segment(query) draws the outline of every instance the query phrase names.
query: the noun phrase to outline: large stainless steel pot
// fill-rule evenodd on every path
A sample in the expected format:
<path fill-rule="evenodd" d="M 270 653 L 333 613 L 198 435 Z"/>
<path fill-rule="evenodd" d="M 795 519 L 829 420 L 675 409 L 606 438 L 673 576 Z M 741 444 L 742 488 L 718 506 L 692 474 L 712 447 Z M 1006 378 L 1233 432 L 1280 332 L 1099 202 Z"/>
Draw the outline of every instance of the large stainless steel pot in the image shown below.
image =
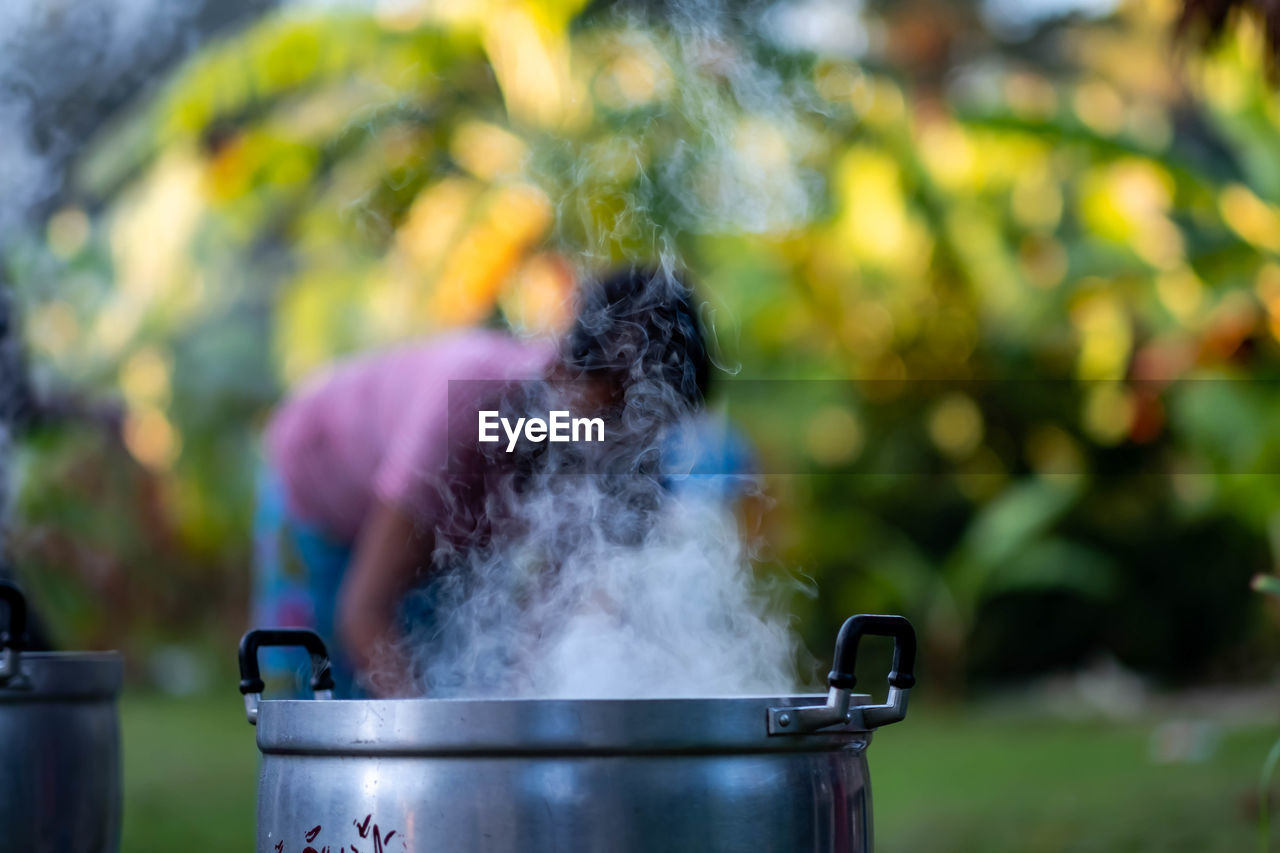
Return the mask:
<path fill-rule="evenodd" d="M 7 629 L 0 634 L 0 853 L 113 853 L 118 850 L 121 804 L 119 738 L 115 701 L 122 683 L 122 663 L 116 653 L 66 653 L 22 651 L 27 606 L 19 589 L 0 580 L 0 600 L 8 603 Z"/>
<path fill-rule="evenodd" d="M 332 688 L 324 644 L 311 632 L 288 630 L 251 631 L 240 644 L 241 688 L 262 756 L 259 781 L 257 850 L 261 853 L 324 853 L 564 851 L 832 851 L 862 853 L 872 848 L 870 789 L 865 754 L 873 728 L 903 719 L 913 675 L 916 636 L 903 617 L 862 615 L 850 618 L 840 632 L 828 695 L 640 700 L 323 700 Z M 262 700 L 256 650 L 267 645 L 302 645 L 311 653 L 313 687 L 319 700 Z M 867 634 L 892 636 L 895 643 L 888 702 L 878 706 L 851 690 L 859 638 Z"/>

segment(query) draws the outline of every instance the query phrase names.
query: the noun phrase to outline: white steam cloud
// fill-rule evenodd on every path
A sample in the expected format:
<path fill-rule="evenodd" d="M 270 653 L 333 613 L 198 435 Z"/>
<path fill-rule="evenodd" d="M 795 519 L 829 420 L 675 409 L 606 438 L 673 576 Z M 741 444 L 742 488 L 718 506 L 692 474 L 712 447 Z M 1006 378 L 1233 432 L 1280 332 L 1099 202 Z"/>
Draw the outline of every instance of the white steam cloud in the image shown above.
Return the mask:
<path fill-rule="evenodd" d="M 196 36 L 195 19 L 199 4 L 181 4 L 157 0 L 8 0 L 0 5 L 0 236 L 0 243 L 39 224 L 39 212 L 63 190 L 65 164 L 108 112 L 135 95 L 139 80 Z"/>
<path fill-rule="evenodd" d="M 490 696 L 619 698 L 790 693 L 797 689 L 804 653 L 792 631 L 782 598 L 805 586 L 791 578 L 761 583 L 733 510 L 716 490 L 674 491 L 655 463 L 672 423 L 693 418 L 668 379 L 644 367 L 644 340 L 619 356 L 631 359 L 633 380 L 617 424 L 606 429 L 613 441 L 586 473 L 566 473 L 557 461 L 543 458 L 522 485 L 491 498 L 486 511 L 498 531 L 488 546 L 456 554 L 443 549 L 444 576 L 418 604 L 435 616 L 406 640 L 398 658 L 410 660 L 419 690 L 430 697 Z M 759 62 L 741 34 L 750 23 L 730 5 L 708 1 L 674 6 L 662 26 L 634 17 L 614 23 L 620 44 L 659 52 L 679 88 L 659 107 L 667 113 L 652 123 L 686 136 L 653 140 L 645 132 L 613 141 L 615 153 L 656 146 L 663 151 L 614 219 L 602 223 L 573 203 L 589 208 L 592 191 L 609 185 L 610 156 L 573 152 L 569 174 L 538 174 L 560 200 L 561 251 L 577 260 L 587 278 L 638 233 L 648 245 L 624 253 L 633 261 L 658 267 L 648 286 L 658 295 L 675 284 L 684 265 L 677 248 L 681 232 L 778 232 L 804 225 L 821 208 L 822 178 L 811 162 L 822 106 L 811 90 Z M 675 212 L 657 213 L 653 199 L 660 198 Z"/>
<path fill-rule="evenodd" d="M 520 521 L 530 523 L 529 532 L 485 559 L 469 561 L 456 576 L 459 585 L 441 597 L 440 625 L 409 638 L 423 692 L 429 696 L 509 696 L 575 698 L 616 698 L 785 693 L 795 687 L 796 643 L 776 602 L 757 587 L 742 547 L 737 522 L 721 504 L 700 498 L 670 499 L 647 511 L 646 530 L 637 542 L 616 541 L 608 529 L 626 509 L 593 477 L 567 476 L 563 488 L 543 487 L 525 503 Z"/>

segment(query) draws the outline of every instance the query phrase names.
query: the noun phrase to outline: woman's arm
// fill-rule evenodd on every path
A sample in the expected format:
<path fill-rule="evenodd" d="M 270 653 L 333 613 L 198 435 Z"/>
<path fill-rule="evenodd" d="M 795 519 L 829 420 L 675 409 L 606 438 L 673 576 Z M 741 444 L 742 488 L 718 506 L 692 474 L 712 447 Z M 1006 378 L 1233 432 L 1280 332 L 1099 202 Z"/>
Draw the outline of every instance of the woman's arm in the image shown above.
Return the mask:
<path fill-rule="evenodd" d="M 340 590 L 337 606 L 337 629 L 342 643 L 350 656 L 363 684 L 375 694 L 384 696 L 414 694 L 408 663 L 399 647 L 400 635 L 397 623 L 398 606 L 409 587 L 416 571 L 431 554 L 433 534 L 422 532 L 405 512 L 387 503 L 377 501 L 362 526 L 351 563 Z"/>

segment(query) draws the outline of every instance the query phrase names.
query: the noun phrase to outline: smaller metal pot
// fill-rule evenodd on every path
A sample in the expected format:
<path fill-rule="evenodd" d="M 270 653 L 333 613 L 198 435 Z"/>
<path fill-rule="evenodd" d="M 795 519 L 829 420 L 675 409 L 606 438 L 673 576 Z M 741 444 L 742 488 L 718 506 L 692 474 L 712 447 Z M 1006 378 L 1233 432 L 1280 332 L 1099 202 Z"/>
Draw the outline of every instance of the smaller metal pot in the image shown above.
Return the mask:
<path fill-rule="evenodd" d="M 0 600 L 8 604 L 8 627 L 0 635 L 0 853 L 115 853 L 119 846 L 121 799 L 119 731 L 115 702 L 122 684 L 122 661 L 116 652 L 88 653 L 30 652 L 21 650 L 26 623 L 26 602 L 18 587 L 0 580 Z"/>

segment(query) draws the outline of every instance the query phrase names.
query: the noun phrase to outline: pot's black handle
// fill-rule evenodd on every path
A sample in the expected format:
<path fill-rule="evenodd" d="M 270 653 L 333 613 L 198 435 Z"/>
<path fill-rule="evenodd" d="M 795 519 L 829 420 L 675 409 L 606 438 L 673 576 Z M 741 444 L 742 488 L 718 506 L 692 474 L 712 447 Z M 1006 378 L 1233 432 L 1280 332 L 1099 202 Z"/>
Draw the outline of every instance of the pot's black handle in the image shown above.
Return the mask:
<path fill-rule="evenodd" d="M 243 695 L 260 694 L 266 687 L 261 678 L 258 659 L 258 650 L 264 647 L 302 647 L 309 653 L 311 661 L 311 687 L 314 692 L 331 691 L 334 687 L 329 656 L 323 641 L 315 632 L 305 629 L 278 628 L 251 630 L 244 635 L 239 645 L 240 691 Z"/>
<path fill-rule="evenodd" d="M 914 669 L 917 645 L 915 632 L 910 622 L 902 616 L 860 614 L 850 617 L 843 625 L 837 637 L 833 667 L 829 675 L 830 687 L 848 690 L 855 686 L 855 668 L 858 646 L 862 637 L 868 635 L 889 637 L 894 640 L 893 661 L 888 680 L 889 686 L 906 690 L 915 685 Z"/>
<path fill-rule="evenodd" d="M 25 597 L 19 587 L 8 581 L 0 580 L 0 601 L 4 601 L 8 606 L 8 618 L 6 626 L 0 633 L 0 649 L 21 649 L 26 632 L 27 616 L 27 605 Z"/>
<path fill-rule="evenodd" d="M 769 707 L 767 717 L 767 730 L 770 736 L 805 735 L 841 727 L 868 730 L 898 722 L 905 718 L 910 689 L 915 685 L 914 669 L 917 644 L 914 630 L 910 622 L 902 616 L 858 614 L 848 618 L 841 628 L 837 638 L 832 670 L 829 674 L 830 689 L 825 705 L 804 706 L 790 705 Z M 886 636 L 894 640 L 892 668 L 888 677 L 890 688 L 885 704 L 852 705 L 857 652 L 862 636 Z"/>

